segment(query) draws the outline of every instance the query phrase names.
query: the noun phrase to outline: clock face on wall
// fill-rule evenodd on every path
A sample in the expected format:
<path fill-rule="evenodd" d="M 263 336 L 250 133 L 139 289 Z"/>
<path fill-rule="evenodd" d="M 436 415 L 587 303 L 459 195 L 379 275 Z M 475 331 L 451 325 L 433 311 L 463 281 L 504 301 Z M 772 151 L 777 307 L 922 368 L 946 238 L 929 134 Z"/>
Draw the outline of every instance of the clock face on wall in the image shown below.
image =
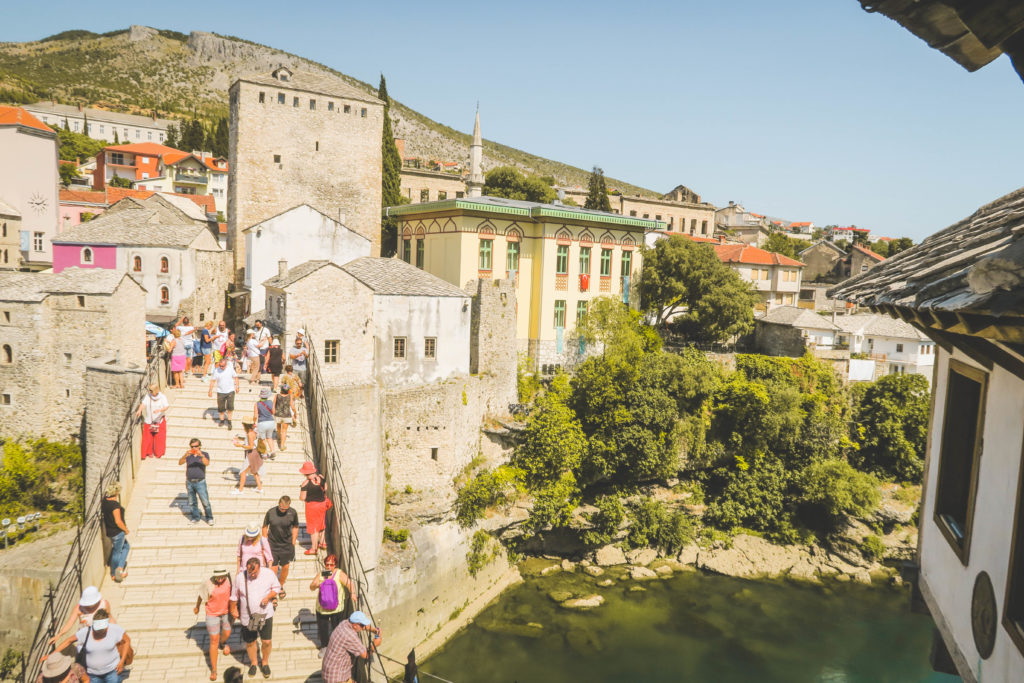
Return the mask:
<path fill-rule="evenodd" d="M 48 203 L 46 197 L 36 192 L 29 200 L 30 206 L 38 213 L 43 213 L 46 209 Z"/>

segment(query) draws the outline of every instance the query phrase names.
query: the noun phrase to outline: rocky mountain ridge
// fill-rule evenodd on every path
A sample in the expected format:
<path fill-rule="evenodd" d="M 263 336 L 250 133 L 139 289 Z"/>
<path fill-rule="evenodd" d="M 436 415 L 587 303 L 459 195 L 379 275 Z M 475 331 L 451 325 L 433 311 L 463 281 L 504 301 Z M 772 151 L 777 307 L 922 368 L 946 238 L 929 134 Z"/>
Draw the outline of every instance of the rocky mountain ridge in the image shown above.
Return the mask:
<path fill-rule="evenodd" d="M 152 113 L 171 118 L 186 118 L 196 111 L 200 117 L 213 120 L 227 115 L 227 89 L 238 75 L 268 71 L 280 65 L 326 75 L 343 81 L 373 95 L 377 88 L 312 60 L 239 38 L 202 31 L 182 33 L 143 26 L 133 26 L 101 35 L 83 30 L 68 31 L 36 41 L 0 43 L 0 102 L 26 103 L 44 99 L 128 112 Z M 445 161 L 467 161 L 471 136 L 439 123 L 393 100 L 392 112 L 394 134 L 406 141 L 406 155 Z M 487 140 L 484 143 L 484 169 L 508 164 L 534 174 L 553 177 L 559 184 L 585 186 L 590 172 Z M 607 183 L 625 194 L 659 197 L 658 193 L 609 177 Z"/>

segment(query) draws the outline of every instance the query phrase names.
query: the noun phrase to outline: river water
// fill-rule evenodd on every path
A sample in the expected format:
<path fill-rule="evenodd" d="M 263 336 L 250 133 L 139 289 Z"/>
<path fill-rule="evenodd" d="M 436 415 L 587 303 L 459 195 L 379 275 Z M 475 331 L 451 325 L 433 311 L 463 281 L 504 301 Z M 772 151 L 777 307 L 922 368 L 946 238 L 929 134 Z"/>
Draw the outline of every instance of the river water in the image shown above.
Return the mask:
<path fill-rule="evenodd" d="M 598 580 L 578 573 L 531 578 L 508 590 L 451 641 L 421 665 L 421 669 L 457 683 L 567 681 L 591 683 L 730 682 L 945 683 L 960 679 L 931 672 L 928 663 L 932 625 L 930 618 L 909 613 L 909 592 L 899 589 L 835 583 L 820 587 L 777 581 L 751 581 L 687 572 L 669 579 L 643 582 L 619 581 L 608 587 L 597 587 Z M 552 597 L 600 593 L 605 597 L 604 605 L 587 611 L 562 608 Z M 421 683 L 433 680 L 421 675 Z"/>

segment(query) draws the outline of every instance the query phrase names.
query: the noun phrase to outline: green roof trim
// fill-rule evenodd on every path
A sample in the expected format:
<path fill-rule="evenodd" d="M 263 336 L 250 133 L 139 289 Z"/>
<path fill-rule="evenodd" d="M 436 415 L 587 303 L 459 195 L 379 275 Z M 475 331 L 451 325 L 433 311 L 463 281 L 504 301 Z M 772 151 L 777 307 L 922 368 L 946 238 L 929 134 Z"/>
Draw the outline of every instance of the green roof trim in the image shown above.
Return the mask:
<path fill-rule="evenodd" d="M 486 201 L 480 202 L 467 198 L 431 202 L 396 206 L 386 208 L 387 215 L 404 216 L 422 213 L 462 209 L 490 213 L 540 218 L 545 217 L 577 220 L 634 227 L 649 230 L 663 230 L 667 224 L 661 221 L 598 212 L 578 211 L 568 206 L 521 202 L 529 206 L 499 205 Z"/>

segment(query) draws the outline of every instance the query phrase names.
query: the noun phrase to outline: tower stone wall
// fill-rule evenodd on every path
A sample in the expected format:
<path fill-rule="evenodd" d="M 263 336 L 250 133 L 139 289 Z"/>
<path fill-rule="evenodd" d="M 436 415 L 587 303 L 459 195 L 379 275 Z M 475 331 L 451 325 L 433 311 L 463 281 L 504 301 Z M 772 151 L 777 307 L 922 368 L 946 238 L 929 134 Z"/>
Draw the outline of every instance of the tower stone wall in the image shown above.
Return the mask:
<path fill-rule="evenodd" d="M 380 247 L 383 103 L 342 84 L 336 87 L 324 77 L 288 72 L 282 81 L 279 76 L 260 75 L 236 80 L 230 90 L 229 246 L 234 254 L 235 284 L 242 284 L 245 261 L 244 229 L 305 202 L 372 241 L 371 255 L 379 255 Z"/>

